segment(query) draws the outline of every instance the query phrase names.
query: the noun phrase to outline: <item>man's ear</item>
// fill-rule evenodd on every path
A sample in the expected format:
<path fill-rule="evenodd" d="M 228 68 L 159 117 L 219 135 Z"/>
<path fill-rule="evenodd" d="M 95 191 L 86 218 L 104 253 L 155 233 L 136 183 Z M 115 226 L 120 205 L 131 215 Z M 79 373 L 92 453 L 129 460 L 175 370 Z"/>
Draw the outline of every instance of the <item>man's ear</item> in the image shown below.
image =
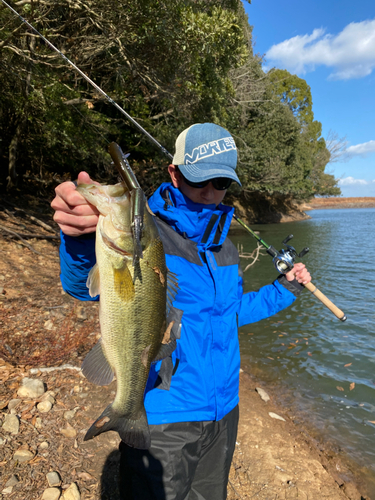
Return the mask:
<path fill-rule="evenodd" d="M 175 165 L 170 164 L 168 167 L 168 171 L 170 175 L 172 182 L 173 186 L 177 188 L 178 188 L 181 186 L 182 180 L 182 174 L 180 173 Z"/>

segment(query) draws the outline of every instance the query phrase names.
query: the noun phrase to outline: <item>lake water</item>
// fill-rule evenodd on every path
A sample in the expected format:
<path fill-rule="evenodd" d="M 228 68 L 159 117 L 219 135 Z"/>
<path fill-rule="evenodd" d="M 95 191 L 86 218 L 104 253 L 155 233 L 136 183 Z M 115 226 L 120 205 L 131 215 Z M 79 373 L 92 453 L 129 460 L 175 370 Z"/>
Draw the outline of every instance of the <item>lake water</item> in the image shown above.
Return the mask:
<path fill-rule="evenodd" d="M 324 439 L 329 439 L 356 461 L 358 469 L 363 469 L 371 498 L 375 497 L 375 218 L 375 208 L 359 209 L 315 210 L 308 213 L 312 219 L 291 223 L 252 226 L 253 230 L 260 231 L 261 238 L 278 249 L 283 248 L 282 241 L 289 233 L 295 236 L 290 242 L 298 252 L 307 245 L 311 250 L 303 259 L 312 276 L 312 282 L 347 315 L 347 322 L 341 322 L 306 289 L 296 302 L 288 309 L 271 318 L 240 328 L 240 341 L 243 367 L 268 383 L 279 383 L 287 389 L 288 405 L 292 402 L 298 421 L 302 419 L 317 428 Z M 270 256 L 266 253 L 245 274 L 245 291 L 255 290 L 274 280 L 277 275 Z M 242 244 L 244 252 L 251 252 L 256 246 L 256 240 L 240 229 L 230 234 L 230 238 L 236 244 Z M 243 259 L 242 266 L 246 267 L 248 260 Z"/>

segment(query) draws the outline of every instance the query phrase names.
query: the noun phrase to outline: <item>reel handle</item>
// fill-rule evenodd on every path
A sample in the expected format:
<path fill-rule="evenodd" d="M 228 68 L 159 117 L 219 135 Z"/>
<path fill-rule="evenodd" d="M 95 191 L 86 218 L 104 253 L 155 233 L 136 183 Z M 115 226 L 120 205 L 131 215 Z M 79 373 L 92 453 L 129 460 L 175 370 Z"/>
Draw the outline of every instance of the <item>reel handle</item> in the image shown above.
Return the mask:
<path fill-rule="evenodd" d="M 310 282 L 304 285 L 304 286 L 324 304 L 336 317 L 342 321 L 344 321 L 347 319 L 345 313 L 332 303 L 315 285 Z"/>

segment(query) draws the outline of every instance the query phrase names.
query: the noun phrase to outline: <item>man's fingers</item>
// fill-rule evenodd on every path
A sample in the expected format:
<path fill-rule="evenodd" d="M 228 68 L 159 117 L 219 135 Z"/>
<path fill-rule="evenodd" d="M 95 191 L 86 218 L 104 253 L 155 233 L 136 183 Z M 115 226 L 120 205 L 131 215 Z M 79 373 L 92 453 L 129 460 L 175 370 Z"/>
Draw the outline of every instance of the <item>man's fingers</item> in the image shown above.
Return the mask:
<path fill-rule="evenodd" d="M 98 216 L 99 214 L 98 210 L 92 205 L 87 203 L 80 205 L 70 205 L 61 198 L 57 197 L 51 202 L 51 207 L 57 212 L 62 212 L 68 214 L 79 216 L 88 216 L 93 215 Z"/>
<path fill-rule="evenodd" d="M 299 282 L 305 285 L 306 284 L 310 281 L 311 281 L 311 277 L 309 272 L 308 271 L 304 266 L 303 268 L 295 271 L 295 276 L 298 281 Z"/>
<path fill-rule="evenodd" d="M 56 195 L 50 206 L 55 210 L 54 219 L 64 233 L 70 236 L 81 236 L 79 235 L 95 232 L 99 217 L 99 212 L 96 207 L 88 203 L 86 199 L 77 191 L 76 186 L 73 182 L 66 181 L 55 188 Z M 86 172 L 79 172 L 78 179 L 78 183 L 96 184 Z"/>
<path fill-rule="evenodd" d="M 71 213 L 67 213 L 62 211 L 56 211 L 54 215 L 54 220 L 60 227 L 62 230 L 62 226 L 66 226 L 77 227 L 78 230 L 82 230 L 86 228 L 95 228 L 97 224 L 98 220 L 98 215 L 86 215 L 84 216 Z"/>
<path fill-rule="evenodd" d="M 311 277 L 309 271 L 308 271 L 303 263 L 296 263 L 293 268 L 290 272 L 285 275 L 289 282 L 295 279 L 300 283 L 304 285 L 311 281 Z"/>
<path fill-rule="evenodd" d="M 63 183 L 56 187 L 55 191 L 56 193 L 56 197 L 52 203 L 56 204 L 56 198 L 63 200 L 68 206 L 73 207 L 78 205 L 82 205 L 87 204 L 86 199 L 76 190 L 76 186 L 72 182 L 68 181 Z M 50 205 L 54 208 L 52 204 Z"/>

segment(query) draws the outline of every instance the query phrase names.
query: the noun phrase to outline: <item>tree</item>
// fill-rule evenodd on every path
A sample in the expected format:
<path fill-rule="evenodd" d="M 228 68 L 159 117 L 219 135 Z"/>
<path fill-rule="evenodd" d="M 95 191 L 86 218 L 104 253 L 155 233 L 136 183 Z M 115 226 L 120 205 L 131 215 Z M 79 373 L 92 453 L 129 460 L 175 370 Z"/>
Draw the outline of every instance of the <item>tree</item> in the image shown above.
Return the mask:
<path fill-rule="evenodd" d="M 295 75 L 291 75 L 287 70 L 273 70 L 270 72 L 271 92 L 274 99 L 278 99 L 281 103 L 289 108 L 297 120 L 300 126 L 299 148 L 300 152 L 299 156 L 302 161 L 300 165 L 304 172 L 306 191 L 304 197 L 317 194 L 332 195 L 336 195 L 342 193 L 337 186 L 337 180 L 331 175 L 324 172 L 327 164 L 330 160 L 331 154 L 322 135 L 322 127 L 321 123 L 315 120 L 312 108 L 313 104 L 310 86 L 302 79 Z"/>
<path fill-rule="evenodd" d="M 226 111 L 225 104 L 230 85 L 229 70 L 240 64 L 247 54 L 244 31 L 237 15 L 241 0 L 172 0 L 168 3 L 160 0 L 126 0 L 120 3 L 114 3 L 107 0 L 81 0 L 73 5 L 67 0 L 57 3 L 50 0 L 28 2 L 23 0 L 20 4 L 21 13 L 127 111 L 170 149 L 177 132 L 196 121 L 224 121 Z M 153 147 L 79 76 L 39 39 L 26 28 L 7 9 L 1 9 L 0 16 L 2 22 L 0 47 L 1 67 L 0 80 L 7 90 L 1 97 L 3 113 L 0 117 L 3 139 L 0 152 L 3 159 L 7 158 L 11 146 L 14 173 L 17 157 L 17 167 L 21 176 L 29 169 L 35 175 L 46 170 L 62 172 L 68 171 L 74 176 L 82 167 L 93 173 L 98 167 L 103 170 L 109 163 L 104 154 L 106 141 L 115 140 L 134 151 L 133 160 L 140 162 L 148 161 L 156 155 Z M 29 66 L 29 94 L 25 95 L 25 85 L 19 77 Z M 33 48 L 23 42 L 29 38 L 37 42 Z M 9 81 L 9 67 L 13 73 Z"/>
<path fill-rule="evenodd" d="M 348 155 L 347 150 L 348 142 L 346 136 L 340 138 L 337 133 L 330 129 L 325 139 L 326 145 L 330 155 L 329 163 L 334 163 L 340 161 L 345 161 Z"/>
<path fill-rule="evenodd" d="M 307 125 L 312 123 L 314 119 L 312 108 L 312 100 L 311 89 L 307 82 L 296 75 L 290 74 L 287 70 L 273 69 L 268 74 L 269 80 L 271 84 L 271 92 L 276 104 L 280 102 L 288 106 L 301 125 Z"/>

